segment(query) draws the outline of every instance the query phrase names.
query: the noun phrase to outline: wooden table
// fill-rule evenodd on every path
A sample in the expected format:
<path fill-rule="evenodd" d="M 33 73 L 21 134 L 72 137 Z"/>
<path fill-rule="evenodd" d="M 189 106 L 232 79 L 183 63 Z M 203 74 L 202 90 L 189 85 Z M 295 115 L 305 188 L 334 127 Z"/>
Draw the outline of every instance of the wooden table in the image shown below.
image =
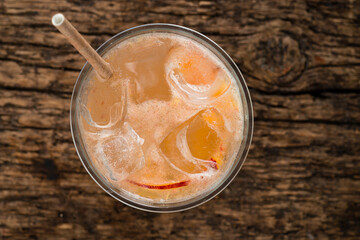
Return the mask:
<path fill-rule="evenodd" d="M 240 239 L 360 239 L 360 2 L 355 0 L 305 1 L 301 0 L 235 1 L 116 1 L 72 0 L 50 1 L 0 0 L 0 235 L 0 239 Z M 62 11 L 95 48 L 116 33 L 139 24 L 162 22 L 183 25 L 204 33 L 225 49 L 241 69 L 249 86 L 254 106 L 255 124 L 253 143 L 247 160 L 241 172 L 226 190 L 213 200 L 195 209 L 180 213 L 166 214 L 147 213 L 127 207 L 109 196 L 90 178 L 78 158 L 72 140 L 69 127 L 69 105 L 73 85 L 85 61 L 50 23 L 51 15 Z"/>

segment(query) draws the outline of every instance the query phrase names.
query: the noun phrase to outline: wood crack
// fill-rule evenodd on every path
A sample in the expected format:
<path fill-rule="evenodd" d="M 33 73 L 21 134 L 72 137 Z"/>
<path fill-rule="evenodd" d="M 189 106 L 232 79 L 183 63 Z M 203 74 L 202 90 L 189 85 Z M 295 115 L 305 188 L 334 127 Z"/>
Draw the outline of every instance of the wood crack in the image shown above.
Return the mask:
<path fill-rule="evenodd" d="M 255 123 L 258 122 L 278 122 L 285 123 L 308 124 L 316 124 L 335 125 L 339 125 L 343 126 L 345 125 L 349 126 L 360 127 L 360 120 L 358 123 L 357 121 L 355 122 L 333 121 L 325 120 L 311 119 L 307 120 L 295 120 L 291 119 L 287 120 L 283 119 L 276 119 L 266 118 L 268 119 L 260 118 L 254 118 Z M 256 124 L 255 127 L 256 129 Z"/>

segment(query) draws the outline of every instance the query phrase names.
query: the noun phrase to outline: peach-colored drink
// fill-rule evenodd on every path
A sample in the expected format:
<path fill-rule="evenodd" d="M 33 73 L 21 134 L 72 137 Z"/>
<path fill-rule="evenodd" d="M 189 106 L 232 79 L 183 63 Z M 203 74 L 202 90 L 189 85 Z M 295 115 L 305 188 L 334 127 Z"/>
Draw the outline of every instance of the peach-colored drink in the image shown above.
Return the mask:
<path fill-rule="evenodd" d="M 239 149 L 243 128 L 243 111 L 237 84 L 223 64 L 212 52 L 193 40 L 170 33 L 146 33 L 126 40 L 107 53 L 105 58 L 115 72 L 113 77 L 108 80 L 102 80 L 95 73 L 91 74 L 88 83 L 81 94 L 80 128 L 81 134 L 92 163 L 97 171 L 110 185 L 129 197 L 140 198 L 156 202 L 174 202 L 188 199 L 217 186 L 222 177 L 229 171 Z"/>

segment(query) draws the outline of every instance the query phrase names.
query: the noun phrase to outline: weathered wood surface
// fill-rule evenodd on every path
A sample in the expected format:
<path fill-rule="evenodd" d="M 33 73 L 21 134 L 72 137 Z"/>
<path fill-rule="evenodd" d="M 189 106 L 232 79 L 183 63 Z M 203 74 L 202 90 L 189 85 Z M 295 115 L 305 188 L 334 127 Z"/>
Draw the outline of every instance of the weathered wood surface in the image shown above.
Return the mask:
<path fill-rule="evenodd" d="M 356 0 L 304 1 L 271 0 L 263 1 L 149 1 L 86 1 L 74 0 L 50 1 L 0 0 L 0 239 L 259 239 L 360 239 L 360 2 Z M 85 61 L 50 24 L 51 15 L 60 11 L 65 14 L 94 47 L 120 31 L 139 24 L 162 22 L 184 25 L 204 33 L 217 42 L 230 54 L 243 72 L 249 86 L 254 104 L 255 126 L 253 143 L 247 160 L 241 172 L 230 186 L 215 199 L 195 209 L 180 213 L 166 214 L 155 214 L 143 212 L 127 207 L 111 198 L 96 185 L 81 165 L 72 142 L 69 126 L 69 106 L 72 88 L 78 73 Z"/>

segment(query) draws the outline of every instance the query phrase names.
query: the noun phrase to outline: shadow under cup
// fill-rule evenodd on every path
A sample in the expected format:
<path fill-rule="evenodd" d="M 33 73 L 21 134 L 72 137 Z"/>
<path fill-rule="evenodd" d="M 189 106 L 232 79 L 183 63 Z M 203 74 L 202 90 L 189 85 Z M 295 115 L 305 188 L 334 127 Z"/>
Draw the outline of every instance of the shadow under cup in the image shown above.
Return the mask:
<path fill-rule="evenodd" d="M 153 202 L 142 199 L 133 198 L 128 194 L 120 189 L 114 188 L 98 170 L 94 166 L 86 150 L 85 144 L 81 136 L 79 121 L 80 117 L 80 99 L 82 88 L 85 86 L 92 69 L 91 65 L 87 62 L 82 69 L 75 84 L 71 99 L 70 120 L 71 131 L 75 147 L 79 157 L 84 167 L 97 184 L 105 191 L 113 197 L 123 203 L 132 207 L 142 210 L 154 212 L 172 212 L 181 211 L 195 207 L 211 199 L 224 190 L 235 177 L 239 171 L 245 160 L 250 146 L 253 130 L 253 111 L 249 92 L 244 79 L 240 71 L 236 65 L 223 49 L 214 42 L 205 36 L 191 29 L 176 25 L 166 24 L 148 24 L 135 27 L 124 31 L 114 36 L 108 40 L 96 50 L 102 56 L 122 42 L 130 38 L 147 33 L 170 33 L 175 34 L 189 38 L 194 41 L 199 43 L 208 49 L 218 57 L 223 63 L 235 80 L 238 86 L 239 91 L 244 114 L 243 119 L 244 128 L 241 143 L 238 150 L 236 158 L 233 163 L 214 185 L 207 190 L 189 199 L 170 202 Z"/>

